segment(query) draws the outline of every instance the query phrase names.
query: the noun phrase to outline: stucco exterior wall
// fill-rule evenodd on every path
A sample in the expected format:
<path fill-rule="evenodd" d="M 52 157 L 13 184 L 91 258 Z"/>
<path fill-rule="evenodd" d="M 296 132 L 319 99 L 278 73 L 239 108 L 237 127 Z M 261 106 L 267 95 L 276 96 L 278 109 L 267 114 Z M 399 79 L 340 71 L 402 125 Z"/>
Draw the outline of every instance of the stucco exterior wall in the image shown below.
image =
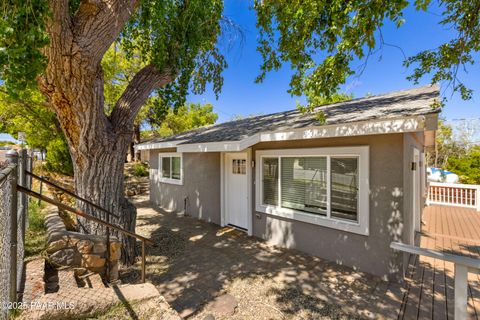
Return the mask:
<path fill-rule="evenodd" d="M 391 242 L 401 240 L 406 242 L 410 231 L 413 226 L 411 204 L 411 159 L 412 145 L 423 151 L 423 133 L 394 134 L 335 138 L 260 143 L 251 147 L 253 160 L 257 150 L 349 146 L 369 146 L 369 185 L 370 189 L 369 204 L 369 229 L 370 235 L 366 236 L 262 213 L 255 210 L 255 170 L 252 170 L 252 235 L 279 246 L 296 249 L 325 259 L 392 280 L 401 279 L 406 263 L 403 254 L 395 253 L 389 246 Z M 182 186 L 159 182 L 158 158 L 159 150 L 150 150 L 150 197 L 152 202 L 165 209 L 180 212 L 217 224 L 221 224 L 221 175 L 220 168 L 221 156 L 220 152 L 206 153 L 183 153 L 183 164 L 184 180 Z M 162 152 L 175 152 L 175 149 L 163 149 Z"/>
<path fill-rule="evenodd" d="M 405 222 L 405 231 L 403 240 L 407 243 L 411 242 L 409 237 L 414 226 L 413 219 L 413 192 L 412 188 L 413 180 L 413 176 L 411 168 L 411 164 L 413 160 L 414 147 L 419 150 L 420 154 L 424 151 L 422 142 L 424 138 L 422 133 L 409 133 L 404 135 L 404 142 L 403 146 L 404 150 L 404 178 L 403 176 L 405 195 L 404 194 L 405 210 L 406 217 Z M 421 198 L 421 207 L 423 208 L 425 201 L 422 194 Z M 416 170 L 422 170 L 418 165 Z"/>
<path fill-rule="evenodd" d="M 263 143 L 257 144 L 252 148 L 254 157 L 257 150 L 293 148 L 304 148 L 369 145 L 370 149 L 370 179 L 369 183 L 370 187 L 370 236 L 364 236 L 335 229 L 288 219 L 255 211 L 255 201 L 253 201 L 253 235 L 267 240 L 276 245 L 296 249 L 361 270 L 390 279 L 398 279 L 403 271 L 403 262 L 402 255 L 393 252 L 389 247 L 390 242 L 401 238 L 405 215 L 403 193 L 404 189 L 403 178 L 403 156 L 403 134 L 390 134 L 355 137 L 316 139 L 300 141 L 294 141 Z"/>
<path fill-rule="evenodd" d="M 159 156 L 160 152 L 157 150 L 150 150 L 149 154 L 150 170 L 150 200 L 161 208 L 171 211 L 179 212 L 191 216 L 210 222 L 220 224 L 220 153 L 183 153 L 183 185 L 179 185 L 164 183 L 159 181 L 160 176 L 159 171 Z M 175 148 L 171 150 L 165 149 L 161 152 L 175 152 Z"/>

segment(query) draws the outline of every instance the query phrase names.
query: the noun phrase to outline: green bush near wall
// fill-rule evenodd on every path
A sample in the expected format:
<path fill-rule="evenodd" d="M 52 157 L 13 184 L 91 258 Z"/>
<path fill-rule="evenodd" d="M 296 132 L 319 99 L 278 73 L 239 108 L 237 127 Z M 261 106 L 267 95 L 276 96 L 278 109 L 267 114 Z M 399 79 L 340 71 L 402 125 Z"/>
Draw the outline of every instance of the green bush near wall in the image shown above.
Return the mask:
<path fill-rule="evenodd" d="M 148 167 L 146 164 L 142 163 L 138 162 L 140 163 L 135 163 L 133 167 L 133 175 L 137 177 L 145 177 L 149 175 L 149 172 Z"/>
<path fill-rule="evenodd" d="M 472 148 L 468 151 L 466 155 L 462 156 L 450 156 L 447 162 L 447 169 L 459 175 L 460 181 L 461 183 L 472 184 L 480 184 L 480 145 Z"/>
<path fill-rule="evenodd" d="M 61 173 L 66 175 L 73 176 L 73 165 L 69 151 L 68 146 L 65 140 L 59 137 L 49 142 L 46 149 L 46 158 L 45 169 L 49 171 L 54 172 Z"/>

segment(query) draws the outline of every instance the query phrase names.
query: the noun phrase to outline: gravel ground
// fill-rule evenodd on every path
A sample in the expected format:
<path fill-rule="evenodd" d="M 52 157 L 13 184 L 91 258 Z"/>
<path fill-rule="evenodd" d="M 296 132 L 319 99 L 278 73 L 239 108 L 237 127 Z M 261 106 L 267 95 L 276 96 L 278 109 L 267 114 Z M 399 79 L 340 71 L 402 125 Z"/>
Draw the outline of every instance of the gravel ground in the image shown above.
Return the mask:
<path fill-rule="evenodd" d="M 208 319 L 207 315 L 213 315 L 215 319 L 331 319 L 396 318 L 403 294 L 399 285 L 384 282 L 379 278 L 342 266 L 292 250 L 280 249 L 269 245 L 262 241 L 235 230 L 224 228 L 188 217 L 180 217 L 175 214 L 153 209 L 145 196 L 134 199 L 138 209 L 137 232 L 146 236 L 152 237 L 159 246 L 147 249 L 147 280 L 153 283 L 170 304 L 181 316 L 191 319 Z M 237 302 L 233 313 L 220 313 L 210 307 L 213 300 L 226 294 L 233 296 Z M 134 267 L 120 272 L 123 282 L 134 282 L 139 280 L 139 264 Z"/>

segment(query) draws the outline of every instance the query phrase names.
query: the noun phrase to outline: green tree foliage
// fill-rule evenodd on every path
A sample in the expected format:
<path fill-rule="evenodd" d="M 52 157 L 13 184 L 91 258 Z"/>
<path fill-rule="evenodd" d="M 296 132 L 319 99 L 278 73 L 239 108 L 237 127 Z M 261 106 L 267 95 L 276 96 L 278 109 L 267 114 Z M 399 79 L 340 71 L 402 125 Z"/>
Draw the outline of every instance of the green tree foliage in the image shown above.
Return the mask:
<path fill-rule="evenodd" d="M 427 165 L 441 168 L 452 172 L 458 175 L 461 183 L 474 184 L 480 184 L 480 146 L 472 146 L 471 142 L 472 136 L 467 136 L 464 126 L 455 127 L 441 120 L 437 131 L 435 151 L 427 153 Z"/>
<path fill-rule="evenodd" d="M 0 132 L 6 132 L 16 137 L 19 132 L 26 132 L 26 142 L 29 147 L 46 151 L 47 155 L 46 160 L 46 168 L 49 170 L 69 175 L 73 175 L 72 161 L 70 155 L 65 139 L 55 115 L 48 107 L 43 96 L 35 89 L 24 91 L 21 99 L 14 98 L 6 92 L 5 87 L 0 87 Z"/>
<path fill-rule="evenodd" d="M 219 0 L 168 1 L 142 0 L 140 9 L 134 13 L 122 32 L 121 39 L 122 46 L 129 57 L 139 53 L 145 61 L 153 62 L 160 72 L 171 72 L 177 75 L 174 80 L 159 92 L 163 101 L 168 105 L 174 103 L 178 106 L 183 103 L 189 89 L 196 93 L 204 93 L 207 83 L 212 83 L 214 92 L 218 95 L 224 82 L 221 73 L 227 66 L 225 59 L 216 45 L 218 37 L 221 32 L 223 1 Z"/>
<path fill-rule="evenodd" d="M 62 135 L 62 137 L 58 137 L 49 141 L 46 150 L 46 159 L 45 168 L 49 171 L 61 173 L 67 175 L 73 176 L 73 166 L 67 144 L 65 140 Z"/>
<path fill-rule="evenodd" d="M 436 141 L 435 148 L 434 152 L 429 152 L 427 155 L 427 164 L 430 166 L 442 168 L 446 169 L 447 162 L 449 157 L 453 154 L 459 152 L 464 153 L 463 148 L 456 143 L 453 136 L 453 130 L 451 126 L 446 124 L 443 120 L 440 119 L 438 129 L 436 133 Z"/>
<path fill-rule="evenodd" d="M 15 143 L 11 141 L 0 141 L 0 146 L 8 146 L 15 145 Z"/>
<path fill-rule="evenodd" d="M 28 1 L 28 5 L 25 1 L 5 0 L 0 5 L 0 12 L 1 16 L 0 23 L 0 77 L 6 84 L 6 88 L 10 94 L 17 95 L 28 88 L 36 85 L 36 76 L 44 71 L 46 63 L 46 58 L 40 51 L 48 42 L 48 38 L 45 32 L 46 18 L 48 14 L 48 0 L 40 0 Z"/>
<path fill-rule="evenodd" d="M 218 116 L 213 110 L 213 106 L 210 104 L 203 105 L 190 103 L 191 104 L 182 105 L 176 109 L 178 110 L 170 109 L 159 127 L 156 131 L 161 136 L 167 136 L 183 132 L 208 125 L 214 124 L 218 118 Z"/>
<path fill-rule="evenodd" d="M 391 21 L 399 27 L 404 23 L 403 12 L 410 2 L 405 0 L 356 2 L 339 0 L 326 2 L 314 0 L 297 1 L 283 0 L 256 0 L 257 22 L 260 33 L 258 49 L 263 58 L 260 74 L 256 81 L 262 81 L 269 71 L 278 69 L 287 62 L 295 71 L 290 83 L 290 92 L 296 96 L 310 91 L 316 96 L 330 97 L 338 91 L 340 85 L 345 83 L 348 76 L 363 71 L 353 69 L 352 62 L 356 59 L 367 61 L 372 52 L 384 45 L 381 29 L 386 21 Z M 471 91 L 462 84 L 457 76 L 458 69 L 475 63 L 473 54 L 480 50 L 480 0 L 443 0 L 439 2 L 442 18 L 440 23 L 443 28 L 451 30 L 456 34 L 452 40 L 433 49 L 422 51 L 406 59 L 403 64 L 414 67 L 413 73 L 407 78 L 417 83 L 423 76 L 429 76 L 432 83 L 445 81 L 465 99 L 471 99 Z M 426 13 L 433 4 L 428 0 L 417 0 L 413 2 L 418 12 Z"/>
<path fill-rule="evenodd" d="M 198 104 L 185 104 L 178 106 L 166 105 L 158 94 L 153 94 L 148 99 L 137 115 L 135 122 L 137 126 L 146 125 L 152 127 L 154 132 L 162 136 L 166 136 L 186 131 L 203 126 L 215 123 L 219 116 L 213 110 L 213 105 L 209 104 L 202 105 Z M 141 68 L 145 66 L 145 62 L 141 58 L 139 50 L 132 54 L 128 54 L 114 43 L 110 48 L 105 55 L 102 61 L 102 66 L 104 71 L 105 87 L 105 104 L 106 112 L 110 113 L 113 108 L 130 81 Z"/>
<path fill-rule="evenodd" d="M 317 96 L 313 91 L 309 91 L 306 96 L 307 96 L 307 105 L 303 105 L 297 102 L 297 107 L 301 113 L 315 113 L 315 108 L 323 105 L 346 101 L 353 99 L 353 94 L 339 93 L 335 93 L 330 96 Z M 326 121 L 326 116 L 323 111 L 317 111 L 315 115 L 320 124 L 324 124 Z"/>
<path fill-rule="evenodd" d="M 466 155 L 459 155 L 455 154 L 451 155 L 448 159 L 446 168 L 451 171 L 459 175 L 460 182 L 468 184 L 480 184 L 480 146 L 476 146 L 467 151 Z"/>
<path fill-rule="evenodd" d="M 270 70 L 278 70 L 284 63 L 289 63 L 295 72 L 291 79 L 290 92 L 295 95 L 301 95 L 311 91 L 316 96 L 332 96 L 349 76 L 362 71 L 354 70 L 351 63 L 355 59 L 367 60 L 374 50 L 385 45 L 380 31 L 386 21 L 393 21 L 399 28 L 406 22 L 403 16 L 404 9 L 412 2 L 419 13 L 426 13 L 434 5 L 428 0 L 416 0 L 411 2 L 403 0 L 388 1 L 388 6 L 383 2 L 320 1 L 316 0 L 294 1 L 285 0 L 267 1 L 256 0 L 254 5 L 257 15 L 257 26 L 260 32 L 258 48 L 263 60 L 257 81 L 262 81 Z M 159 70 L 172 72 L 176 75 L 175 79 L 161 94 L 166 102 L 175 101 L 181 105 L 189 88 L 198 93 L 204 91 L 207 83 L 212 81 L 214 91 L 218 94 L 223 82 L 221 72 L 227 65 L 216 44 L 223 25 L 230 25 L 222 18 L 223 2 L 219 0 L 201 1 L 165 1 L 143 0 L 138 2 L 136 9 L 121 33 L 120 44 L 129 56 L 139 55 L 147 63 L 154 63 Z M 3 19 L 0 23 L 0 78 L 5 80 L 9 92 L 17 92 L 35 81 L 35 77 L 42 72 L 46 60 L 41 51 L 48 41 L 45 31 L 46 22 L 51 14 L 48 10 L 48 0 L 35 0 L 29 1 L 9 0 L 0 5 Z M 451 40 L 434 48 L 419 52 L 405 59 L 404 65 L 415 68 L 408 78 L 415 82 L 426 76 L 433 82 L 447 81 L 465 99 L 470 99 L 472 92 L 457 77 L 458 70 L 475 63 L 474 54 L 480 49 L 480 0 L 444 0 L 439 2 L 442 18 L 439 24 L 455 33 Z M 71 16 L 75 14 L 80 4 L 79 0 L 68 2 Z"/>
<path fill-rule="evenodd" d="M 111 46 L 102 59 L 102 67 L 104 71 L 104 89 L 105 103 L 104 107 L 107 114 L 110 114 L 119 98 L 125 90 L 131 80 L 140 69 L 146 66 L 145 60 L 143 60 L 139 51 L 128 54 L 116 43 Z M 157 93 L 149 97 L 137 115 L 135 121 L 135 126 L 140 126 L 143 124 L 148 124 L 153 126 L 160 125 L 171 106 L 165 105 Z"/>
<path fill-rule="evenodd" d="M 170 0 L 164 1 L 142 0 L 135 2 L 135 7 L 128 21 L 122 28 L 118 43 L 129 59 L 138 55 L 143 65 L 154 64 L 158 72 L 173 74 L 175 79 L 163 90 L 158 91 L 164 102 L 182 105 L 190 88 L 194 93 L 201 93 L 205 90 L 207 83 L 212 83 L 214 92 L 218 94 L 223 83 L 221 73 L 227 66 L 225 59 L 216 45 L 224 23 L 226 32 L 233 30 L 230 22 L 222 17 L 223 0 L 196 0 L 184 1 Z M 32 0 L 27 2 L 19 0 L 6 0 L 0 7 L 3 20 L 0 24 L 0 78 L 4 80 L 9 93 L 17 94 L 30 85 L 34 85 L 38 74 L 42 73 L 47 61 L 41 49 L 48 44 L 47 27 L 52 15 L 50 8 L 54 7 L 55 0 Z M 74 16 L 82 9 L 80 0 L 68 1 L 70 16 Z"/>

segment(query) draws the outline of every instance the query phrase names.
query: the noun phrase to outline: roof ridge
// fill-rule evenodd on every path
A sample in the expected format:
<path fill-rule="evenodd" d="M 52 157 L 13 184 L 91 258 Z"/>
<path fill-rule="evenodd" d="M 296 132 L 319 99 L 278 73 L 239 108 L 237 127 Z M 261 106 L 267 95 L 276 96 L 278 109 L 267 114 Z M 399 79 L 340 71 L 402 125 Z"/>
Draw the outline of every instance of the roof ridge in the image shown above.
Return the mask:
<path fill-rule="evenodd" d="M 350 100 L 323 105 L 315 108 L 315 110 L 325 110 L 330 123 L 360 121 L 382 117 L 387 117 L 439 113 L 439 109 L 433 110 L 430 106 L 439 94 L 439 86 L 435 84 L 388 92 L 368 97 L 363 97 Z M 241 138 L 262 130 L 271 130 L 278 127 L 284 126 L 303 127 L 318 120 L 313 113 L 302 113 L 297 109 L 290 110 L 254 116 L 215 124 L 194 129 L 168 137 L 148 139 L 152 141 L 172 141 L 185 139 L 192 142 L 206 142 L 218 139 L 227 141 Z"/>
<path fill-rule="evenodd" d="M 436 84 L 429 84 L 417 87 L 410 88 L 408 89 L 404 89 L 391 91 L 384 93 L 379 94 L 366 97 L 362 97 L 354 98 L 350 100 L 341 101 L 333 103 L 326 104 L 315 107 L 316 108 L 322 108 L 324 107 L 335 106 L 339 104 L 346 104 L 355 102 L 362 101 L 372 100 L 376 98 L 379 98 L 395 94 L 405 93 L 406 92 L 418 90 L 424 88 L 435 88 L 431 91 L 435 90 L 439 90 L 438 88 L 438 84 L 434 83 Z"/>
<path fill-rule="evenodd" d="M 350 100 L 341 101 L 322 105 L 314 107 L 314 109 L 322 108 L 323 109 L 328 107 L 337 106 L 341 104 L 349 104 L 354 102 L 365 101 L 390 95 L 405 92 L 417 90 L 424 88 L 433 88 L 437 90 L 438 84 L 430 84 L 408 89 L 404 89 L 392 91 L 385 93 L 380 94 L 367 97 L 362 97 L 354 98 Z M 284 114 L 290 112 L 301 112 L 297 109 L 291 109 L 283 111 L 276 112 L 260 115 L 234 120 L 224 122 L 212 125 L 214 127 L 221 124 L 239 122 L 243 120 L 265 117 L 271 116 L 279 114 Z"/>

